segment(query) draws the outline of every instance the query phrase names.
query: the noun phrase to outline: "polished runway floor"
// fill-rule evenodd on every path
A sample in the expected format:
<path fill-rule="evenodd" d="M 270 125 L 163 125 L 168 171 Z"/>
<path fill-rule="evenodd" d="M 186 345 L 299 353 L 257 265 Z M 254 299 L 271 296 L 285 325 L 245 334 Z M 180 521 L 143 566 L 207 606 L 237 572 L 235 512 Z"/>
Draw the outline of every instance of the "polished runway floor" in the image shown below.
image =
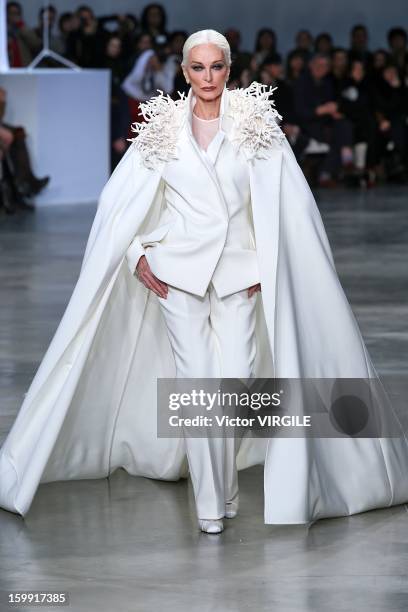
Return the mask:
<path fill-rule="evenodd" d="M 237 519 L 225 520 L 226 528 L 221 535 L 207 535 L 197 531 L 191 481 L 167 482 L 133 477 L 119 469 L 108 479 L 41 484 L 26 519 L 0 509 L 0 611 L 21 609 L 5 604 L 7 591 L 56 591 L 68 593 L 71 611 L 90 612 L 101 609 L 125 612 L 188 611 L 228 611 L 319 612 L 406 611 L 408 607 L 408 505 L 381 509 L 349 517 L 321 520 L 311 526 L 275 526 L 263 524 L 263 471 L 261 465 L 240 472 L 241 509 Z M 95 208 L 90 206 L 60 206 L 0 219 L 0 273 L 1 291 L 0 314 L 0 443 L 7 434 L 31 380 L 62 315 L 77 278 Z M 337 270 L 376 367 L 384 382 L 396 388 L 408 380 L 408 188 L 382 187 L 367 193 L 344 190 L 315 192 L 333 251 Z M 398 411 L 404 424 L 408 423 L 403 404 Z"/>

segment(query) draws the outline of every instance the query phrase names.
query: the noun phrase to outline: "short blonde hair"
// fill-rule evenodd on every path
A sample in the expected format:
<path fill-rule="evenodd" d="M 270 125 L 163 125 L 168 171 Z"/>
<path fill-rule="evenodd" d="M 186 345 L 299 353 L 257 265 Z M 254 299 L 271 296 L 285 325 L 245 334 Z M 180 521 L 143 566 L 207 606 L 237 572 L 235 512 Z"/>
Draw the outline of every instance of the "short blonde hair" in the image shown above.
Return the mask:
<path fill-rule="evenodd" d="M 212 43 L 219 47 L 222 51 L 227 65 L 231 67 L 231 53 L 230 46 L 225 36 L 217 31 L 210 29 L 206 29 L 195 32 L 188 37 L 183 46 L 183 58 L 181 64 L 183 66 L 187 66 L 189 54 L 192 48 L 200 44 Z"/>

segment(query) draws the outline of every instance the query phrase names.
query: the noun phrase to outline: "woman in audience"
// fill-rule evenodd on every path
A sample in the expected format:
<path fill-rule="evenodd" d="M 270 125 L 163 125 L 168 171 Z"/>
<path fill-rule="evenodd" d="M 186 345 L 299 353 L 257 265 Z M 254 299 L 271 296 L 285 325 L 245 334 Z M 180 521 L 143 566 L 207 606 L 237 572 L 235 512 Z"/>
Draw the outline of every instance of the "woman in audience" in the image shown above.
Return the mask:
<path fill-rule="evenodd" d="M 275 32 L 269 28 L 263 28 L 258 31 L 255 46 L 254 60 L 258 68 L 264 60 L 266 56 L 273 52 L 277 52 L 277 41 Z"/>
<path fill-rule="evenodd" d="M 128 135 L 129 124 L 131 120 L 127 96 L 123 90 L 121 85 L 126 75 L 126 65 L 122 53 L 122 41 L 117 35 L 113 34 L 106 44 L 103 66 L 111 71 L 111 109 L 110 122 L 111 132 L 110 136 L 111 150 L 111 171 L 113 171 L 127 148 L 127 143 L 126 139 Z"/>
<path fill-rule="evenodd" d="M 286 79 L 289 84 L 293 86 L 296 81 L 304 71 L 306 66 L 305 60 L 303 54 L 298 50 L 294 50 L 288 54 L 286 68 Z"/>

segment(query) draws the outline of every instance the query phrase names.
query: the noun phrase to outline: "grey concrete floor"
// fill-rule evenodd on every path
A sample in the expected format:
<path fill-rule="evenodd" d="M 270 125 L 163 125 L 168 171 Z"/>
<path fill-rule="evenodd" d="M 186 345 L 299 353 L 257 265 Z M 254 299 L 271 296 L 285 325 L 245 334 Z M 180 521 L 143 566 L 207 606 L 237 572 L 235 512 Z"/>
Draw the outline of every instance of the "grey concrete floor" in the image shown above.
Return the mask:
<path fill-rule="evenodd" d="M 91 612 L 97 609 L 152 612 L 165 610 L 233 611 L 238 610 L 300 612 L 408 611 L 408 507 L 404 505 L 342 518 L 321 520 L 311 527 L 263 525 L 263 474 L 262 465 L 240 472 L 241 509 L 238 518 L 226 522 L 226 530 L 220 535 L 204 535 L 196 529 L 193 494 L 190 481 L 166 482 L 134 477 L 119 469 L 108 479 L 41 484 L 26 519 L 0 509 L 0 611 L 31 608 L 7 605 L 5 597 L 9 591 L 27 590 L 67 592 L 70 611 Z M 95 208 L 91 206 L 62 206 L 0 219 L 0 272 L 1 290 L 0 313 L 0 444 L 8 432 L 25 393 L 61 317 L 77 278 Z M 387 384 L 405 384 L 408 378 L 408 333 L 406 324 L 408 312 L 408 188 L 382 188 L 366 193 L 342 190 L 315 192 L 333 250 L 337 269 L 377 369 Z M 403 405 L 399 416 L 407 421 Z"/>

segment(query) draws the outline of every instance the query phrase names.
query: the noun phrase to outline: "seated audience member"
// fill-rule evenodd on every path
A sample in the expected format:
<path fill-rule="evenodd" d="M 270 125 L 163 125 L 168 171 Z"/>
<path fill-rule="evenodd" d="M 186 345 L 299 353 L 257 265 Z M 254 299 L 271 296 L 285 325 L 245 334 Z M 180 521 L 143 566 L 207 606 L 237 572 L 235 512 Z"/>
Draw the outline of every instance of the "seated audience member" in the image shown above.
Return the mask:
<path fill-rule="evenodd" d="M 284 80 L 284 72 L 282 59 L 279 53 L 273 53 L 266 57 L 260 68 L 257 80 L 262 83 L 266 84 L 275 88 L 271 95 L 275 103 L 275 107 L 282 116 L 282 121 L 281 126 L 287 137 L 291 145 L 298 160 L 309 154 L 318 154 L 327 153 L 330 147 L 325 143 L 320 143 L 303 133 L 299 125 L 296 115 L 294 104 L 293 88 Z"/>
<path fill-rule="evenodd" d="M 0 212 L 4 212 L 8 214 L 14 214 L 17 209 L 17 202 L 15 196 L 15 190 L 9 166 L 7 162 L 7 151 L 12 143 L 12 133 L 7 129 L 0 125 Z"/>
<path fill-rule="evenodd" d="M 359 60 L 353 60 L 348 75 L 339 81 L 336 94 L 339 110 L 353 125 L 353 139 L 355 174 L 356 184 L 363 186 L 372 186 L 375 181 L 375 168 L 378 162 L 377 126 L 374 111 L 374 95 L 372 82 L 366 75 L 364 64 Z"/>
<path fill-rule="evenodd" d="M 26 136 L 24 128 L 20 126 L 13 126 L 4 122 L 3 118 L 6 106 L 6 91 L 0 87 L 0 126 L 3 134 L 2 145 L 4 157 L 7 161 L 8 168 L 17 194 L 22 207 L 33 207 L 24 203 L 23 198 L 30 197 L 39 193 L 49 183 L 49 177 L 47 176 L 40 179 L 35 176 L 32 171 L 30 159 L 26 144 Z"/>
<path fill-rule="evenodd" d="M 296 81 L 300 76 L 306 69 L 307 63 L 304 58 L 304 55 L 298 50 L 293 50 L 288 54 L 286 62 L 286 79 L 287 83 L 293 86 Z"/>
<path fill-rule="evenodd" d="M 343 48 L 338 47 L 333 50 L 331 57 L 331 73 L 335 90 L 336 95 L 343 87 L 349 77 L 349 63 L 347 50 Z"/>
<path fill-rule="evenodd" d="M 386 172 L 387 178 L 391 180 L 404 181 L 406 180 L 407 135 L 408 97 L 406 84 L 400 77 L 397 66 L 391 62 L 383 68 L 381 78 L 376 81 L 374 102 L 375 106 L 375 111 L 380 137 L 380 146 L 385 156 Z"/>
<path fill-rule="evenodd" d="M 345 172 L 353 166 L 353 153 L 352 146 L 353 142 L 352 125 L 339 111 L 332 77 L 330 73 L 330 60 L 326 55 L 316 54 L 309 63 L 309 69 L 301 75 L 294 85 L 294 97 L 295 111 L 302 130 L 308 136 L 320 142 L 326 142 L 331 149 L 322 161 L 318 178 L 319 186 L 334 186 L 336 182 Z"/>

